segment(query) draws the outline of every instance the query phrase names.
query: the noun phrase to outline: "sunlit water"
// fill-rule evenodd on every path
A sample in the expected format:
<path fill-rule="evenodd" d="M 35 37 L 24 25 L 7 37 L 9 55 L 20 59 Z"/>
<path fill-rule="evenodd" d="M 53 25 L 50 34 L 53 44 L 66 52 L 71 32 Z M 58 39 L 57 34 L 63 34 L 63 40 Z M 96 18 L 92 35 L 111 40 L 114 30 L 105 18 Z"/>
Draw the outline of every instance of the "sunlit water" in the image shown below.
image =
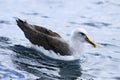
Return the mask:
<path fill-rule="evenodd" d="M 120 80 L 120 35 L 120 1 L 118 0 L 63 0 L 0 0 L 0 9 L 1 7 L 0 14 L 0 80 L 82 80 Z M 44 50 L 39 51 L 33 48 L 29 42 L 25 37 L 23 33 L 17 26 L 15 21 L 15 17 L 20 17 L 18 18 L 24 19 L 33 24 L 35 24 L 40 25 L 55 31 L 61 35 L 64 39 L 69 40 L 70 38 L 70 33 L 74 28 L 79 27 L 85 28 L 88 32 L 90 37 L 98 44 L 97 48 L 95 49 L 89 45 L 86 44 L 86 47 L 83 53 L 81 54 L 79 59 L 76 59 L 72 57 L 66 57 L 67 60 L 65 60 L 65 57 L 60 59 L 48 57 L 49 56 L 43 55 L 45 54 Z"/>

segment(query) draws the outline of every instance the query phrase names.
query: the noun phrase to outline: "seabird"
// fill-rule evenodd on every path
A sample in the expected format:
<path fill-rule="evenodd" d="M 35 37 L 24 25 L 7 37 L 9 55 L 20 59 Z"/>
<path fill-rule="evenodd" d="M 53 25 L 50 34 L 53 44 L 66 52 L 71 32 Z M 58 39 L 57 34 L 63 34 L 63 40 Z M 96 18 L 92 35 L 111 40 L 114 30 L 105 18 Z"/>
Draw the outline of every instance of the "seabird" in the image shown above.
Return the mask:
<path fill-rule="evenodd" d="M 70 43 L 69 43 L 62 38 L 59 34 L 48 29 L 45 29 L 47 28 L 41 26 L 35 25 L 30 24 L 25 21 L 22 20 L 18 18 L 19 19 L 16 19 L 17 24 L 22 31 L 23 31 L 25 36 L 32 44 L 44 47 L 47 50 L 51 50 L 58 54 L 59 53 L 61 55 L 71 55 L 76 53 L 80 53 L 81 52 L 83 47 L 84 47 L 84 43 L 86 42 L 90 43 L 93 47 L 96 47 L 96 44 L 92 41 L 90 39 L 87 35 L 87 33 L 84 29 L 78 28 L 72 31 Z"/>

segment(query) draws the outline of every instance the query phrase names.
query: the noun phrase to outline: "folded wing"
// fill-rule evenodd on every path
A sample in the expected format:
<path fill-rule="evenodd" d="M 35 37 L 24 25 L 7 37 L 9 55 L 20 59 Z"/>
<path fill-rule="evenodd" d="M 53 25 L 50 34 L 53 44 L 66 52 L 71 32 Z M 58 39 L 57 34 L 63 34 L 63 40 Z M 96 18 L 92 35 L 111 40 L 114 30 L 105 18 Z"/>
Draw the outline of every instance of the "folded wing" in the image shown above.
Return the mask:
<path fill-rule="evenodd" d="M 60 53 L 62 55 L 70 55 L 71 53 L 69 46 L 66 42 L 66 41 L 62 39 L 60 35 L 55 32 L 52 31 L 43 27 L 35 25 L 32 25 L 28 23 L 25 21 L 23 21 L 19 19 L 16 20 L 18 26 L 19 26 L 24 33 L 26 38 L 33 44 L 44 47 L 44 48 L 48 50 L 52 50 L 56 53 Z"/>

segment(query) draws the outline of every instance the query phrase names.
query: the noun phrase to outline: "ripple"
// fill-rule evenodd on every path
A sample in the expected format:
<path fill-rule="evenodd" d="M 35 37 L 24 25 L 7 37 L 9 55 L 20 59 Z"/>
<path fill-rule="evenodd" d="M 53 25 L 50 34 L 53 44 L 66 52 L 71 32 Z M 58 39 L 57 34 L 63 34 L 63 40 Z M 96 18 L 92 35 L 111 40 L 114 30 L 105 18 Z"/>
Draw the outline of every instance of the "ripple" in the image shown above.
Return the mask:
<path fill-rule="evenodd" d="M 108 1 L 104 1 L 106 0 L 102 1 L 99 1 L 95 2 L 96 5 L 100 5 L 105 4 L 110 2 Z"/>
<path fill-rule="evenodd" d="M 112 47 L 119 47 L 119 46 L 108 43 L 97 43 L 105 47 L 111 46 Z"/>
<path fill-rule="evenodd" d="M 86 22 L 81 24 L 86 25 L 97 28 L 105 27 L 107 27 L 112 24 L 101 22 Z"/>
<path fill-rule="evenodd" d="M 80 25 L 80 23 L 73 21 L 68 22 L 73 25 L 76 25 L 74 24 Z"/>
<path fill-rule="evenodd" d="M 120 77 L 113 77 L 117 80 L 120 80 Z"/>
<path fill-rule="evenodd" d="M 72 24 L 78 24 L 76 22 L 72 21 L 68 23 Z"/>
<path fill-rule="evenodd" d="M 93 23 L 84 23 L 82 24 L 91 26 L 96 27 L 97 25 Z"/>
<path fill-rule="evenodd" d="M 106 57 L 115 62 L 120 62 L 120 59 L 112 57 L 113 56 L 108 56 Z"/>
<path fill-rule="evenodd" d="M 10 22 L 5 20 L 0 20 L 0 24 L 10 24 Z"/>
<path fill-rule="evenodd" d="M 28 13 L 22 12 L 22 14 L 29 15 L 35 15 L 35 16 L 40 14 L 36 12 L 32 12 Z"/>
<path fill-rule="evenodd" d="M 7 43 L 8 43 L 9 40 L 10 42 L 10 39 L 6 37 L 1 36 L 0 38 L 0 42 Z"/>
<path fill-rule="evenodd" d="M 0 68 L 0 72 L 4 73 L 2 75 L 1 77 L 0 75 L 0 79 L 3 79 L 8 77 L 13 79 L 17 77 L 20 78 L 24 78 L 24 74 L 23 76 L 22 74 L 10 69 L 8 69 Z"/>
<path fill-rule="evenodd" d="M 91 19 L 91 17 L 85 16 L 80 16 L 80 18 L 82 18 L 85 19 L 83 18 L 90 19 Z"/>
<path fill-rule="evenodd" d="M 6 37 L 1 36 L 0 39 L 0 48 L 2 49 L 6 49 L 10 43 L 10 39 Z"/>
<path fill-rule="evenodd" d="M 96 56 L 101 56 L 102 58 L 103 55 L 99 53 L 88 53 L 88 54 Z"/>
<path fill-rule="evenodd" d="M 99 1 L 94 4 L 100 5 L 105 3 L 101 1 L 100 1 Z"/>
<path fill-rule="evenodd" d="M 113 51 L 116 53 L 120 53 L 120 51 Z"/>
<path fill-rule="evenodd" d="M 80 16 L 80 18 L 88 18 L 85 16 Z"/>
<path fill-rule="evenodd" d="M 40 16 L 43 18 L 51 18 L 48 16 Z"/>

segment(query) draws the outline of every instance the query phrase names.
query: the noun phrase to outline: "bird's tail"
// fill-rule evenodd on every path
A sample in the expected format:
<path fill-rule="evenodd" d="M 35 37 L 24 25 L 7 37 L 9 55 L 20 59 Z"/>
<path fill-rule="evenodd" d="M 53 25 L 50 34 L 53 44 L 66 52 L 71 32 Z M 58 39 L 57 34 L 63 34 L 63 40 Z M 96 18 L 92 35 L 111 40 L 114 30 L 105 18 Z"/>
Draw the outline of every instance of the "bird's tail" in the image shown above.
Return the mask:
<path fill-rule="evenodd" d="M 17 24 L 24 33 L 30 32 L 28 31 L 33 29 L 32 28 L 31 25 L 27 23 L 27 22 L 22 20 L 18 18 L 16 20 Z"/>

